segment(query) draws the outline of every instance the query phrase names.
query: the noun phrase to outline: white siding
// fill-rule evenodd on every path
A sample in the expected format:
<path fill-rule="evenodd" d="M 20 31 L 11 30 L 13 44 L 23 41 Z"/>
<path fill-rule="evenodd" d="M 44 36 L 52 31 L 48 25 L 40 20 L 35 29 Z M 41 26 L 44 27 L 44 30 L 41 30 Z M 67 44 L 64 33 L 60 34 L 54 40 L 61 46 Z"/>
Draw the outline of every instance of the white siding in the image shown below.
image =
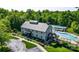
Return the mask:
<path fill-rule="evenodd" d="M 49 26 L 46 32 L 48 36 L 49 33 L 52 33 L 52 28 L 53 27 Z"/>
<path fill-rule="evenodd" d="M 45 41 L 46 37 L 46 33 L 37 31 L 34 31 L 33 29 L 32 34 L 33 36 L 40 39 L 44 39 Z"/>
<path fill-rule="evenodd" d="M 32 36 L 37 38 L 45 40 L 46 38 L 46 33 L 44 32 L 42 32 L 34 30 L 29 29 L 29 30 L 24 28 L 21 28 L 21 32 L 25 34 L 29 32 L 30 31 L 32 32 Z"/>

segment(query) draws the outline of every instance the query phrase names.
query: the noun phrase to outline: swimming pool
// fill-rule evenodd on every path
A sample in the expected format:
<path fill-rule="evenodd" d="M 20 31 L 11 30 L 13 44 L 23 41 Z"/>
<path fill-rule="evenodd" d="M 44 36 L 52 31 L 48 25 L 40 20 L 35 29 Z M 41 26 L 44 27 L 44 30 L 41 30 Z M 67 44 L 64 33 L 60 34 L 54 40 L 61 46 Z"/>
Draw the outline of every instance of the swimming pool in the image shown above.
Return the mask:
<path fill-rule="evenodd" d="M 78 41 L 79 40 L 76 36 L 66 32 L 55 32 L 57 36 L 58 35 L 69 40 Z"/>

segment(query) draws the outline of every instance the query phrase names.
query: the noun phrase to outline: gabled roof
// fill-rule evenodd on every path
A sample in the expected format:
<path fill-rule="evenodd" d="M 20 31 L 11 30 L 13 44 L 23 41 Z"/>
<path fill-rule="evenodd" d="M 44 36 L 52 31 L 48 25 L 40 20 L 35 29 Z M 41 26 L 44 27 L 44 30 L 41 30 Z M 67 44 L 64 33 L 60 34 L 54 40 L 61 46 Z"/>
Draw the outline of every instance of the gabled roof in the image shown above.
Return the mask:
<path fill-rule="evenodd" d="M 42 23 L 38 22 L 38 24 L 33 24 L 29 22 L 31 21 L 26 21 L 26 22 L 22 24 L 21 28 L 31 29 L 34 30 L 43 32 L 47 32 L 46 31 L 48 27 L 48 24 L 44 23 Z"/>
<path fill-rule="evenodd" d="M 59 28 L 67 28 L 67 27 L 56 25 L 52 25 L 52 27 Z"/>

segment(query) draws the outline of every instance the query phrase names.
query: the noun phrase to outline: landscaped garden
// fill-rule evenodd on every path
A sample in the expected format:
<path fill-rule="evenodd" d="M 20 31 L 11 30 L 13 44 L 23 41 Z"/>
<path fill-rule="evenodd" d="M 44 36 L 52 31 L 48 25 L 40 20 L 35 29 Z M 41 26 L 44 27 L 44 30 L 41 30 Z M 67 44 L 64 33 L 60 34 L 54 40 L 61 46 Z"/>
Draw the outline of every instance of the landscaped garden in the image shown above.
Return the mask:
<path fill-rule="evenodd" d="M 39 44 L 45 48 L 48 52 L 75 52 L 70 49 L 66 48 L 61 45 L 56 43 L 57 42 L 52 42 L 50 46 L 50 44 L 48 45 L 43 44 L 43 42 L 40 42 L 36 40 L 30 40 L 32 41 L 38 44 Z M 65 43 L 64 45 L 66 45 Z M 40 43 L 41 43 L 42 44 L 40 44 Z"/>
<path fill-rule="evenodd" d="M 75 52 L 75 51 L 79 51 L 79 47 L 75 46 L 67 42 L 64 41 L 62 41 L 62 44 L 58 44 L 58 43 L 53 41 L 51 44 L 47 45 L 45 44 L 44 43 L 39 41 L 38 39 L 31 39 L 31 38 L 28 38 L 26 36 L 23 36 L 22 34 L 17 34 L 17 36 L 19 36 L 25 39 L 25 40 L 30 40 L 30 41 L 34 42 L 42 46 L 49 52 Z M 29 42 L 23 41 L 25 44 L 27 49 L 28 48 L 29 49 L 32 48 L 36 46 L 33 44 L 28 42 Z M 41 43 L 41 44 L 40 44 Z"/>

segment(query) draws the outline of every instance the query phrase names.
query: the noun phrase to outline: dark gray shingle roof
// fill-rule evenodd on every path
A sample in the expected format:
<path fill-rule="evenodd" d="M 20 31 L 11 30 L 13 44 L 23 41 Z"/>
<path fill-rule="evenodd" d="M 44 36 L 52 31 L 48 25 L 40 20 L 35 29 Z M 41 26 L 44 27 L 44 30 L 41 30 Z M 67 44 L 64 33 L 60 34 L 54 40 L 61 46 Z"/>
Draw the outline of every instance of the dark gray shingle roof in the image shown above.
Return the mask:
<path fill-rule="evenodd" d="M 37 24 L 32 24 L 28 21 L 26 21 L 26 22 L 22 24 L 21 28 L 23 28 L 35 30 L 43 32 L 47 32 L 46 31 L 48 27 L 48 24 L 44 23 L 40 23 L 40 22 Z"/>

